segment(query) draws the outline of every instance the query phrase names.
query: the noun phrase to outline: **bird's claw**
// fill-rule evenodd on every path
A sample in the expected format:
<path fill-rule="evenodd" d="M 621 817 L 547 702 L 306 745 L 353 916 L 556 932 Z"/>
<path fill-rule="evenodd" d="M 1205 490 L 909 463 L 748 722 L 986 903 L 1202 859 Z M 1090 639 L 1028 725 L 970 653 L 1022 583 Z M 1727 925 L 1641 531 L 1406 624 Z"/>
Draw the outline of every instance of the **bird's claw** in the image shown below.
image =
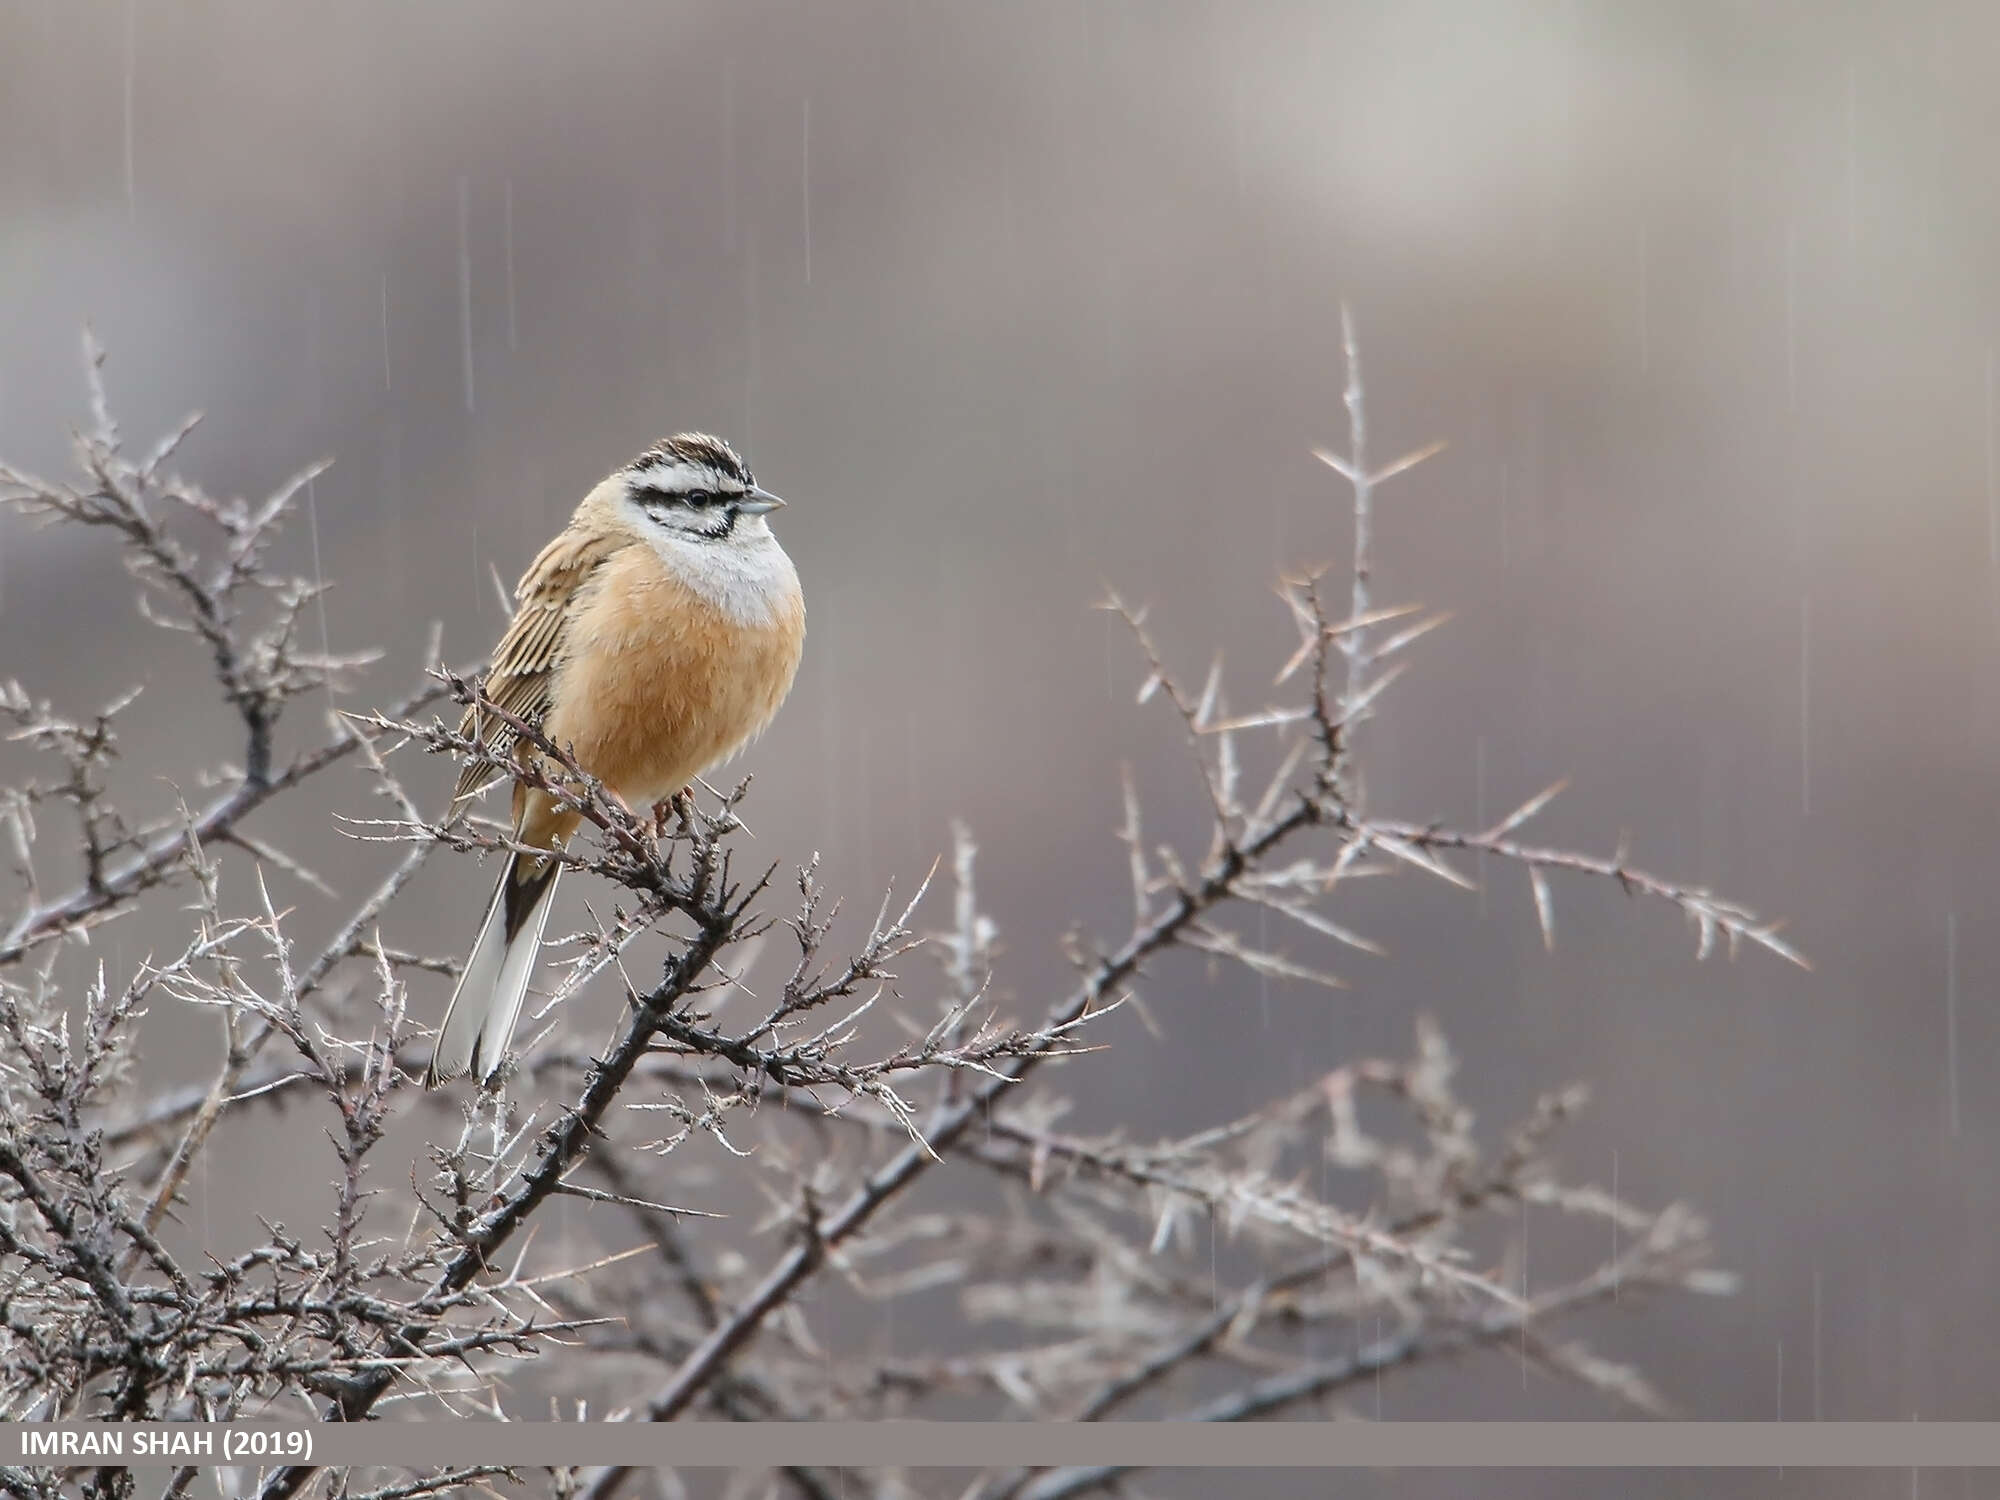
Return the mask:
<path fill-rule="evenodd" d="M 692 787 L 684 787 L 678 792 L 653 804 L 652 813 L 656 836 L 665 837 L 670 819 L 676 813 L 685 821 L 691 822 L 694 814 Z"/>

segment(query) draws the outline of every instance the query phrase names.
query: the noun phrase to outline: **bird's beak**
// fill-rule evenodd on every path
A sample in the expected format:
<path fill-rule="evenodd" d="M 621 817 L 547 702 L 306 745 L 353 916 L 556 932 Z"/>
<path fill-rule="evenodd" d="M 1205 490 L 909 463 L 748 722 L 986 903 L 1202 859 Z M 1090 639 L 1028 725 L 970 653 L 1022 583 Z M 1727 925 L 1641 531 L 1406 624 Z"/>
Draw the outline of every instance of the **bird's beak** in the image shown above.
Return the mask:
<path fill-rule="evenodd" d="M 761 515 L 785 506 L 786 502 L 779 497 L 759 487 L 752 489 L 742 498 L 736 502 L 735 508 L 740 514 Z"/>

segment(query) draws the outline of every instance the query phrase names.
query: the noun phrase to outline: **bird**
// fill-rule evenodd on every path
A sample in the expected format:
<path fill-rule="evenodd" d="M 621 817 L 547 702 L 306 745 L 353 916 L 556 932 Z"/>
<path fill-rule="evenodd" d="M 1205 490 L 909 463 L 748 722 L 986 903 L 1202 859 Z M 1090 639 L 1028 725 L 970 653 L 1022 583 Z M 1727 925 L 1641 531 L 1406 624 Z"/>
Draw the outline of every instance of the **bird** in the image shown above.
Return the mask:
<path fill-rule="evenodd" d="M 485 696 L 507 715 L 536 727 L 629 808 L 655 805 L 688 787 L 704 769 L 727 760 L 763 731 L 790 690 L 804 649 L 805 611 L 799 576 L 766 519 L 786 502 L 760 487 L 738 453 L 717 436 L 691 432 L 660 440 L 595 485 L 522 576 L 515 590 L 516 610 L 484 677 Z M 469 1071 L 486 1084 L 502 1063 L 533 972 L 561 865 L 554 857 L 515 851 L 506 860 L 443 1019 L 425 1081 L 432 1088 Z M 517 779 L 512 800 L 512 838 L 534 849 L 559 850 L 578 826 L 579 814 Z M 531 753 L 512 728 L 475 702 L 464 715 L 459 734 L 520 762 Z M 463 767 L 445 822 L 449 825 L 502 771 L 475 761 Z"/>

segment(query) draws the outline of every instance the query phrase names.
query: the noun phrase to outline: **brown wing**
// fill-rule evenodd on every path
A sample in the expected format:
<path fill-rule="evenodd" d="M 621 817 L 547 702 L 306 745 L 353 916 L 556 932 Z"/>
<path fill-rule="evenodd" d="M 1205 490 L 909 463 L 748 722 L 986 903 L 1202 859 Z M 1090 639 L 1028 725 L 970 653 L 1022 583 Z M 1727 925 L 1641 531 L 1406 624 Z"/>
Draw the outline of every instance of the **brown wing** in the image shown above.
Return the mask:
<path fill-rule="evenodd" d="M 539 725 L 549 710 L 555 670 L 562 651 L 571 602 L 578 588 L 621 544 L 618 539 L 586 534 L 571 528 L 551 540 L 523 575 L 516 588 L 517 612 L 495 651 L 483 684 L 492 703 L 522 721 Z M 514 730 L 475 706 L 467 708 L 459 733 L 483 739 L 496 753 L 509 754 L 517 737 Z M 500 773 L 489 765 L 466 764 L 458 781 L 447 822 Z"/>

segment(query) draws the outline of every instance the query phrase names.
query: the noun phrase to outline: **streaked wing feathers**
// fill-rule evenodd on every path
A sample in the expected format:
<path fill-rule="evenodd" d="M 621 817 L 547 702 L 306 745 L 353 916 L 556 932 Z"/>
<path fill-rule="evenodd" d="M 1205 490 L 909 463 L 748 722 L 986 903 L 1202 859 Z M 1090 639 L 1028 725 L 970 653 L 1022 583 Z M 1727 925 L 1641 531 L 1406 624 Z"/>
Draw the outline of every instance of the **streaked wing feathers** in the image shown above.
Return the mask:
<path fill-rule="evenodd" d="M 583 533 L 571 528 L 552 539 L 523 575 L 516 589 L 517 612 L 497 647 L 484 681 L 485 692 L 497 707 L 525 722 L 539 724 L 549 711 L 555 671 L 563 649 L 572 600 L 581 584 L 623 544 L 621 539 Z M 514 730 L 476 707 L 468 707 L 460 726 L 460 734 L 483 739 L 497 754 L 509 754 L 517 737 Z M 449 817 L 455 817 L 470 799 L 500 775 L 492 766 L 466 764 L 457 784 Z"/>

